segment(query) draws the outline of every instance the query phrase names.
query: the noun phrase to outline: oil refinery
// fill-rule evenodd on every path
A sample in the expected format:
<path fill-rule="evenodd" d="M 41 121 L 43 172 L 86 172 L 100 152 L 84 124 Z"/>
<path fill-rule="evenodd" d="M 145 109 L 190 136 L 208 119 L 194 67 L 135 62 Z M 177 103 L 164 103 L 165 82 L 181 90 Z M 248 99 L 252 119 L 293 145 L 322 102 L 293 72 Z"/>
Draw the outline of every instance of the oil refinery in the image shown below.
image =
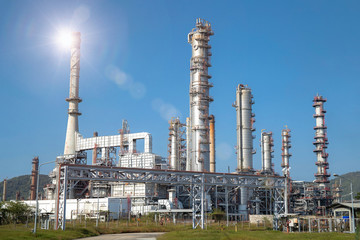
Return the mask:
<path fill-rule="evenodd" d="M 95 132 L 92 136 L 84 137 L 79 130 L 79 105 L 82 101 L 79 95 L 80 79 L 80 56 L 81 36 L 79 32 L 72 33 L 70 68 L 70 84 L 68 102 L 68 117 L 64 153 L 56 158 L 56 166 L 49 174 L 51 182 L 44 187 L 45 195 L 39 202 L 39 209 L 51 215 L 55 229 L 65 229 L 66 220 L 80 217 L 97 218 L 101 211 L 108 211 L 112 220 L 123 216 L 152 213 L 159 214 L 170 214 L 175 219 L 186 216 L 191 221 L 193 228 L 205 228 L 207 215 L 215 209 L 219 209 L 225 212 L 227 222 L 249 220 L 257 216 L 265 217 L 274 221 L 274 228 L 278 227 L 278 221 L 283 217 L 292 214 L 304 216 L 329 216 L 327 206 L 339 198 L 340 190 L 332 191 L 329 184 L 329 166 L 327 148 L 328 144 L 324 105 L 326 99 L 320 95 L 315 96 L 313 102 L 315 123 L 314 160 L 313 168 L 315 173 L 313 182 L 293 181 L 290 176 L 291 140 L 290 128 L 285 127 L 280 133 L 274 135 L 270 130 L 261 130 L 260 151 L 256 152 L 254 148 L 255 114 L 253 110 L 254 98 L 251 89 L 247 83 L 241 82 L 234 91 L 234 115 L 236 119 L 234 134 L 236 138 L 236 171 L 232 173 L 217 172 L 215 154 L 216 139 L 215 124 L 216 117 L 211 112 L 210 103 L 217 100 L 211 97 L 210 89 L 217 86 L 217 79 L 210 83 L 211 51 L 210 39 L 214 34 L 211 24 L 203 19 L 197 19 L 195 27 L 186 37 L 191 49 L 189 95 L 189 115 L 183 123 L 177 115 L 169 119 L 169 128 L 168 156 L 160 156 L 153 152 L 152 134 L 148 132 L 131 132 L 127 121 L 123 120 L 121 130 L 114 130 L 114 135 L 102 136 Z M 39 165 L 39 158 L 35 157 L 32 163 L 31 199 L 25 202 L 35 207 L 37 198 L 36 187 Z M 282 163 L 275 162 L 273 153 L 274 139 L 276 135 L 281 136 Z M 261 154 L 261 169 L 254 169 L 253 158 L 254 154 Z M 282 173 L 275 173 L 275 164 L 281 164 Z M 143 141 L 143 150 L 137 146 L 137 141 Z"/>

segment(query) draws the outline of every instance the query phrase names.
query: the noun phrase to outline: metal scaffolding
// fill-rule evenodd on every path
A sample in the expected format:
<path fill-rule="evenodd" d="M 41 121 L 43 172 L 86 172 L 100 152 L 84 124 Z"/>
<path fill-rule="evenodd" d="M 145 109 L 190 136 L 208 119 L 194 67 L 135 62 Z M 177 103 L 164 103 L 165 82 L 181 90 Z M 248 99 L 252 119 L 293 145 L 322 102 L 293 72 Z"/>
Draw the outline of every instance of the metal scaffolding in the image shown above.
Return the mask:
<path fill-rule="evenodd" d="M 217 199 L 216 204 L 221 204 L 225 205 L 228 220 L 230 214 L 237 214 L 229 206 L 229 197 L 231 192 L 236 193 L 240 186 L 251 189 L 255 192 L 265 189 L 271 192 L 270 200 L 272 205 L 270 207 L 276 216 L 284 211 L 284 202 L 283 198 L 284 188 L 284 177 L 276 176 L 270 176 L 238 174 L 214 173 L 180 171 L 128 168 L 85 165 L 62 164 L 58 164 L 58 170 L 56 208 L 56 220 L 55 228 L 65 230 L 66 208 L 66 200 L 68 195 L 77 184 L 86 181 L 144 183 L 151 183 L 176 186 L 180 187 L 188 192 L 188 198 L 192 207 L 193 215 L 193 228 L 204 227 L 205 219 L 205 215 L 209 208 L 207 201 L 207 195 L 212 192 L 218 192 L 221 188 L 225 193 L 224 202 L 215 194 Z"/>

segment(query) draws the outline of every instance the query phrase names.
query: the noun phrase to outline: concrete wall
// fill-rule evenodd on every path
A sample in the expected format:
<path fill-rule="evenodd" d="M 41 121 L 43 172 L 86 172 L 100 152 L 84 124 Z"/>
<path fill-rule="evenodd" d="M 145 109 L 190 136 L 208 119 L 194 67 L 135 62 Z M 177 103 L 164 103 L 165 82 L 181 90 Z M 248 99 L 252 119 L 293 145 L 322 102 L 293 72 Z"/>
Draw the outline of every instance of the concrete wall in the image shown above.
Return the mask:
<path fill-rule="evenodd" d="M 96 218 L 98 210 L 98 204 L 99 206 L 99 211 L 109 211 L 111 219 L 118 219 L 119 213 L 120 211 L 124 217 L 128 211 L 127 206 L 127 199 L 113 198 L 90 198 L 86 199 L 79 199 L 81 200 L 73 199 L 68 199 L 66 202 L 66 219 L 68 220 L 73 219 L 77 219 L 78 215 L 82 215 L 82 216 L 86 215 L 87 218 Z M 55 214 L 55 200 L 39 200 L 39 213 L 51 213 Z M 36 206 L 36 201 L 24 201 L 24 203 L 35 208 Z"/>
<path fill-rule="evenodd" d="M 264 222 L 264 219 L 267 219 L 272 225 L 273 221 L 273 215 L 249 215 L 249 219 L 250 223 L 252 223 L 256 224 L 257 222 L 262 223 Z"/>

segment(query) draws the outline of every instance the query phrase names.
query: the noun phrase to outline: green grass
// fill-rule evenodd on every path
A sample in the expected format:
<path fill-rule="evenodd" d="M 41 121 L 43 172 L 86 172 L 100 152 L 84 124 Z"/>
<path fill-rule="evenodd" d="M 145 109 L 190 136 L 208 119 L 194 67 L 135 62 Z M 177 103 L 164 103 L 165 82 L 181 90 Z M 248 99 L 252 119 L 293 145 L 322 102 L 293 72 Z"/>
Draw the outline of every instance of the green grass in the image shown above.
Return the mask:
<path fill-rule="evenodd" d="M 5 226 L 0 228 L 0 240 L 7 240 L 30 239 L 42 239 L 65 240 L 99 235 L 99 233 L 94 230 L 81 228 L 75 229 L 69 229 L 68 231 L 64 231 L 58 230 L 59 231 L 51 230 L 38 230 L 36 235 L 32 233 L 30 229 L 22 227 L 13 228 Z"/>
<path fill-rule="evenodd" d="M 106 234 L 140 232 L 168 232 L 157 239 L 162 240 L 190 239 L 203 240 L 232 240 L 239 239 L 254 240 L 259 239 L 263 240 L 298 239 L 323 239 L 330 240 L 355 239 L 355 234 L 335 233 L 286 233 L 269 230 L 264 230 L 269 227 L 264 227 L 252 225 L 250 231 L 246 225 L 242 231 L 239 224 L 239 231 L 235 232 L 235 226 L 227 227 L 223 225 L 214 224 L 207 229 L 209 230 L 192 229 L 190 224 L 186 225 L 180 224 L 175 225 L 171 224 L 163 225 L 156 224 L 151 221 L 146 222 L 144 221 L 138 224 L 134 222 L 129 223 L 121 222 L 100 223 L 99 227 L 95 227 L 95 222 L 87 222 L 86 227 L 83 221 L 81 225 L 78 221 L 75 224 L 67 223 L 67 231 L 57 230 L 38 230 L 35 236 L 31 231 L 33 226 L 17 225 L 18 226 L 10 225 L 0 226 L 0 240 L 19 240 L 36 239 L 65 240 Z"/>
<path fill-rule="evenodd" d="M 260 230 L 252 231 L 244 230 L 236 232 L 235 231 L 217 230 L 186 230 L 184 231 L 179 231 L 169 232 L 165 234 L 158 237 L 157 240 L 185 240 L 189 239 L 204 240 L 265 240 L 291 240 L 314 239 L 339 240 L 354 239 L 354 234 L 336 233 L 285 233 L 276 231 L 266 230 Z"/>
<path fill-rule="evenodd" d="M 66 226 L 66 231 L 58 230 L 42 230 L 38 229 L 35 236 L 32 232 L 33 226 L 29 225 L 27 228 L 24 224 L 19 224 L 15 226 L 12 224 L 8 225 L 0 226 L 0 240 L 37 239 L 45 239 L 64 240 L 80 238 L 84 237 L 95 236 L 103 234 L 107 234 L 141 232 L 164 232 L 186 230 L 192 229 L 190 225 L 185 226 L 183 225 L 177 225 L 169 224 L 165 225 L 155 224 L 149 221 L 147 225 L 146 222 L 140 222 L 138 225 L 135 221 L 128 224 L 125 222 L 118 223 L 116 222 L 104 223 L 100 223 L 98 228 L 95 226 L 95 222 L 87 222 L 86 227 L 84 221 L 81 225 L 78 222 L 74 225 L 68 222 Z"/>

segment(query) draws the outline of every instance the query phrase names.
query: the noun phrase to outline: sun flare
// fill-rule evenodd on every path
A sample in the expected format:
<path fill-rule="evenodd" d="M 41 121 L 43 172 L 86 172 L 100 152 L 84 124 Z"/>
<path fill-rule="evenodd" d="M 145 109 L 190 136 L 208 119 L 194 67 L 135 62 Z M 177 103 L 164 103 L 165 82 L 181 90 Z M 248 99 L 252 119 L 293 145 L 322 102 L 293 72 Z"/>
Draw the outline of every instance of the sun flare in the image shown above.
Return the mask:
<path fill-rule="evenodd" d="M 57 37 L 57 42 L 62 48 L 66 49 L 70 48 L 71 44 L 73 41 L 74 40 L 72 35 L 71 31 L 67 30 L 60 30 Z"/>

